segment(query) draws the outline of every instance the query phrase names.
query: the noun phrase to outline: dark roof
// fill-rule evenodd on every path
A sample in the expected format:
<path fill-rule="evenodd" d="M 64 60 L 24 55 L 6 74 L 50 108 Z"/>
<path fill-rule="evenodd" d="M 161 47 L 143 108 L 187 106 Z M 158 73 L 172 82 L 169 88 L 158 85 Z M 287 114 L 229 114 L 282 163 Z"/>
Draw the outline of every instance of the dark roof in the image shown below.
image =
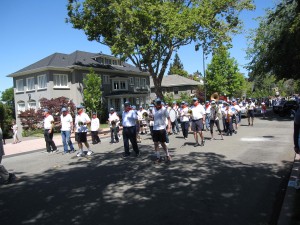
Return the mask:
<path fill-rule="evenodd" d="M 169 76 L 164 76 L 162 80 L 161 87 L 165 87 L 180 86 L 184 86 L 189 85 L 196 86 L 201 84 L 201 83 L 184 77 L 179 75 L 167 75 Z M 150 87 L 153 88 L 154 86 L 153 79 L 150 79 Z"/>
<path fill-rule="evenodd" d="M 132 72 L 142 72 L 138 68 L 127 63 L 123 63 L 122 65 L 105 65 L 101 64 L 95 60 L 96 57 L 107 56 L 100 53 L 93 53 L 80 51 L 76 51 L 70 54 L 59 53 L 55 53 L 44 58 L 20 70 L 9 75 L 8 76 L 12 77 L 20 73 L 27 72 L 38 69 L 49 68 L 49 67 L 56 68 L 71 68 L 74 66 L 90 67 L 107 69 L 114 70 L 118 70 Z"/>

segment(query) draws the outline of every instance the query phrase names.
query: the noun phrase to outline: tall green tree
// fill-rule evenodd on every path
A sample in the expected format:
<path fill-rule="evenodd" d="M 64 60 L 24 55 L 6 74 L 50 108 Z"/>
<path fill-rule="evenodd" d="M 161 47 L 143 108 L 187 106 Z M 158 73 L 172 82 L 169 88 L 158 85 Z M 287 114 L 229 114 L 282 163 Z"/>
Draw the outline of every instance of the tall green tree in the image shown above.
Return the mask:
<path fill-rule="evenodd" d="M 180 59 L 178 54 L 176 53 L 174 58 L 174 62 L 170 64 L 170 66 L 169 70 L 168 75 L 179 75 L 184 77 L 188 77 L 188 72 L 184 70 L 183 64 L 182 63 Z"/>
<path fill-rule="evenodd" d="M 206 82 L 207 92 L 208 96 L 217 91 L 220 94 L 225 94 L 229 97 L 241 97 L 239 96 L 235 96 L 239 93 L 245 88 L 245 79 L 239 71 L 237 62 L 234 58 L 230 58 L 230 54 L 225 46 L 221 46 L 220 48 L 216 49 L 213 53 L 212 62 L 207 66 L 205 84 Z"/>
<path fill-rule="evenodd" d="M 274 74 L 278 80 L 285 78 L 290 79 L 288 78 L 298 79 L 300 75 L 300 4 L 300 0 L 281 0 L 279 4 L 273 9 L 266 10 L 266 15 L 258 20 L 260 20 L 259 27 L 252 32 L 249 38 L 251 44 L 247 51 L 247 57 L 251 60 L 248 67 L 251 72 L 252 70 L 250 79 L 254 79 L 255 77 L 266 76 L 270 73 Z"/>
<path fill-rule="evenodd" d="M 102 87 L 101 77 L 94 72 L 94 70 L 90 69 L 90 71 L 86 76 L 83 81 L 84 85 L 83 96 L 84 94 L 84 103 L 86 108 L 90 113 L 93 112 L 99 112 L 101 111 L 102 101 L 102 96 L 101 85 Z"/>
<path fill-rule="evenodd" d="M 115 56 L 119 56 L 123 59 L 129 59 L 136 66 L 142 70 L 148 71 L 152 77 L 155 88 L 155 92 L 158 97 L 163 98 L 161 83 L 170 59 L 173 53 L 181 47 L 190 44 L 194 41 L 201 44 L 206 50 L 213 48 L 224 42 L 231 42 L 231 35 L 238 32 L 241 24 L 238 17 L 240 11 L 244 9 L 253 9 L 252 0 L 193 0 L 189 1 L 159 0 L 145 0 L 141 1 L 135 0 L 84 0 L 70 0 L 67 6 L 68 12 L 67 22 L 72 23 L 74 28 L 83 30 L 87 36 L 89 40 L 95 40 L 102 44 L 109 46 L 112 52 Z"/>

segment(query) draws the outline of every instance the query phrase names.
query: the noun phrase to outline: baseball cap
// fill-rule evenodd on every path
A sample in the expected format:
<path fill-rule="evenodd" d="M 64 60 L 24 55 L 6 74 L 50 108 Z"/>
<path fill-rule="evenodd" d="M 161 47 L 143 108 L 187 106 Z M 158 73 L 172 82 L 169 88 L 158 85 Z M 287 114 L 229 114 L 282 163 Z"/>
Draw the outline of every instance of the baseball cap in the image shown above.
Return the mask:
<path fill-rule="evenodd" d="M 81 109 L 84 108 L 81 104 L 76 106 L 77 109 Z"/>
<path fill-rule="evenodd" d="M 50 111 L 46 108 L 42 110 L 44 111 L 42 112 L 48 112 Z"/>
<path fill-rule="evenodd" d="M 67 108 L 63 107 L 61 110 L 61 112 L 64 112 L 68 111 Z"/>
<path fill-rule="evenodd" d="M 211 101 L 211 104 L 216 104 L 216 102 L 215 101 Z"/>
<path fill-rule="evenodd" d="M 160 98 L 157 98 L 155 101 L 156 104 L 161 104 L 162 102 Z"/>
<path fill-rule="evenodd" d="M 185 101 L 182 101 L 181 104 L 185 104 Z"/>
<path fill-rule="evenodd" d="M 114 108 L 110 108 L 110 111 L 114 111 Z"/>
<path fill-rule="evenodd" d="M 92 115 L 96 115 L 97 113 L 96 112 L 92 112 Z"/>
<path fill-rule="evenodd" d="M 126 101 L 124 104 L 124 106 L 130 106 L 130 102 Z"/>
<path fill-rule="evenodd" d="M 178 102 L 174 101 L 173 100 L 173 104 L 176 104 Z"/>
<path fill-rule="evenodd" d="M 191 100 L 196 101 L 197 101 L 199 100 L 195 97 Z"/>

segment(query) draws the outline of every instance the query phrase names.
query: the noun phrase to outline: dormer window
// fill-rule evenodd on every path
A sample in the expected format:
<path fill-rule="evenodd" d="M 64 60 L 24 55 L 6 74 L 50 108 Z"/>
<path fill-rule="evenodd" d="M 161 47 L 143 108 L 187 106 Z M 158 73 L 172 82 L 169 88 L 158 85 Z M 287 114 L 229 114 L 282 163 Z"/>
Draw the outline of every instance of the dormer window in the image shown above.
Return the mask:
<path fill-rule="evenodd" d="M 105 59 L 105 64 L 107 65 L 111 65 L 111 59 Z"/>

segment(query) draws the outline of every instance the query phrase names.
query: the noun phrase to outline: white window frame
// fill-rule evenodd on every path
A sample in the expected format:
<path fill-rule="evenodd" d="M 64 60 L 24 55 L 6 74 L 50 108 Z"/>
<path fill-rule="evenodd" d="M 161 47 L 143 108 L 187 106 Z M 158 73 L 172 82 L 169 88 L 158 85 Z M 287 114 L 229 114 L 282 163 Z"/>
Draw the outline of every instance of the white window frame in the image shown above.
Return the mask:
<path fill-rule="evenodd" d="M 35 90 L 35 81 L 34 77 L 28 77 L 30 78 L 26 78 L 26 83 L 27 91 L 30 91 Z"/>
<path fill-rule="evenodd" d="M 135 80 L 135 86 L 136 88 L 140 88 L 140 77 L 136 77 Z"/>
<path fill-rule="evenodd" d="M 19 113 L 22 112 L 26 111 L 25 110 L 25 102 L 24 101 L 20 101 L 18 102 L 17 103 L 17 109 Z"/>
<path fill-rule="evenodd" d="M 66 74 L 53 74 L 53 84 L 55 88 L 64 88 L 69 87 L 68 84 L 68 75 Z"/>
<path fill-rule="evenodd" d="M 121 91 L 128 90 L 128 81 L 123 79 L 119 80 L 112 80 L 112 90 L 115 91 Z M 121 88 L 121 83 L 123 83 L 124 81 L 125 87 L 123 88 Z M 115 83 L 118 84 L 118 88 L 115 88 Z"/>
<path fill-rule="evenodd" d="M 47 84 L 46 75 L 44 74 L 42 75 L 38 75 L 37 77 L 38 85 L 38 89 L 45 89 L 47 88 Z"/>
<path fill-rule="evenodd" d="M 36 110 L 37 107 L 36 102 L 35 100 L 32 100 L 28 101 L 28 109 L 32 109 Z"/>
<path fill-rule="evenodd" d="M 129 77 L 129 83 L 130 85 L 134 85 L 134 77 Z"/>
<path fill-rule="evenodd" d="M 23 79 L 20 79 L 16 80 L 16 92 L 24 92 L 24 80 Z"/>

